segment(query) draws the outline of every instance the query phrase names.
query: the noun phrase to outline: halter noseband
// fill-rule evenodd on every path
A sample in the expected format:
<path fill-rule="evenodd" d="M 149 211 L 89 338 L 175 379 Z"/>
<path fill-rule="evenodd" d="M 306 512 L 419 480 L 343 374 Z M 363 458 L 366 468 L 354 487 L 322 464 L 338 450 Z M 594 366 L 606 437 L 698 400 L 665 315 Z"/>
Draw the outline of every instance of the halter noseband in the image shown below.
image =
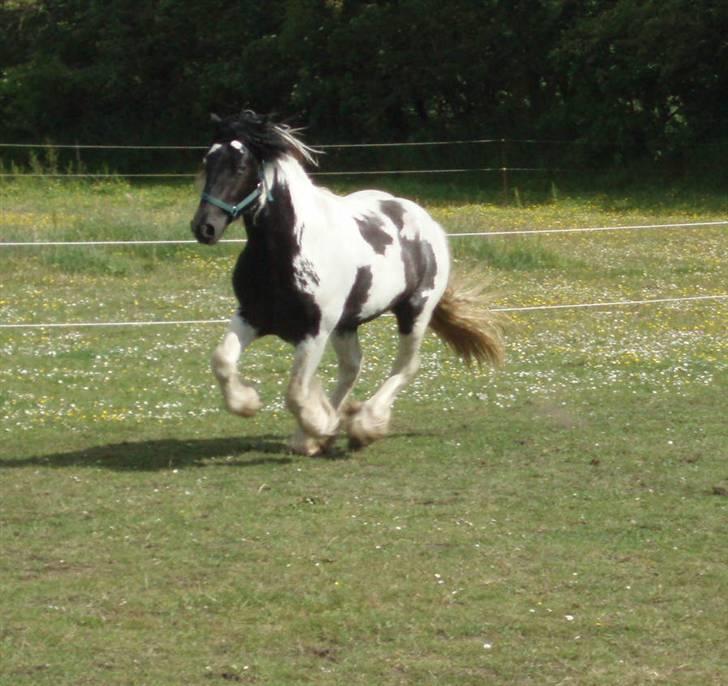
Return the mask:
<path fill-rule="evenodd" d="M 238 203 L 234 205 L 225 202 L 205 192 L 201 193 L 201 200 L 220 208 L 230 216 L 232 221 L 237 219 L 243 212 L 247 208 L 261 197 L 265 193 L 266 197 L 269 202 L 273 201 L 272 191 L 266 187 L 264 174 L 261 170 L 259 173 L 259 182 L 255 189 Z"/>

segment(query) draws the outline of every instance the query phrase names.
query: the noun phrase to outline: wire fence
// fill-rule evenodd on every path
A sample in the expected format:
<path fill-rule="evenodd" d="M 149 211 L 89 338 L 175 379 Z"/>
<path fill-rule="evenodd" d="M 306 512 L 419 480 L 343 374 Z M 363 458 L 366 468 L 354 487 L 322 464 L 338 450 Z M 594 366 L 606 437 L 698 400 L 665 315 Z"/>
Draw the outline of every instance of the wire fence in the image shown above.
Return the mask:
<path fill-rule="evenodd" d="M 310 176 L 324 178 L 408 176 L 443 176 L 484 174 L 496 176 L 505 195 L 509 195 L 512 183 L 511 175 L 549 177 L 578 170 L 564 165 L 562 157 L 555 158 L 543 151 L 553 146 L 578 146 L 579 142 L 537 139 L 475 138 L 471 139 L 398 142 L 349 143 L 322 144 L 311 146 L 325 154 L 320 159 L 336 169 L 312 171 Z M 178 180 L 193 179 L 196 174 L 175 169 L 159 169 L 160 163 L 149 159 L 145 154 L 163 152 L 176 154 L 177 165 L 194 168 L 196 159 L 189 157 L 190 152 L 198 155 L 208 147 L 199 145 L 142 145 L 51 143 L 0 143 L 0 153 L 7 150 L 9 167 L 0 161 L 0 179 L 27 178 L 31 179 L 72 180 L 90 179 L 99 180 L 119 178 L 133 180 Z M 113 153 L 115 160 L 96 160 L 91 163 L 83 156 L 97 151 Z M 524 147 L 530 151 L 526 156 L 515 151 Z M 18 155 L 29 152 L 29 160 L 22 161 Z M 42 161 L 37 152 L 46 153 Z M 532 164 L 535 157 L 540 164 Z M 389 165 L 381 166 L 384 159 Z"/>
<path fill-rule="evenodd" d="M 728 300 L 728 294 L 717 294 L 713 295 L 691 296 L 633 300 L 623 300 L 607 302 L 561 304 L 492 308 L 492 312 L 509 313 L 536 312 L 575 309 L 612 309 L 632 306 L 670 304 L 703 301 L 717 301 Z M 229 323 L 230 318 L 218 319 L 122 321 L 37 323 L 0 324 L 0 329 L 70 329 L 93 328 L 128 328 L 172 326 L 217 325 Z"/>
<path fill-rule="evenodd" d="M 323 150 L 378 149 L 400 149 L 451 146 L 498 145 L 501 166 L 397 169 L 360 169 L 311 172 L 312 176 L 432 175 L 436 174 L 501 173 L 504 192 L 508 190 L 510 172 L 560 172 L 566 169 L 528 166 L 508 166 L 508 146 L 518 144 L 530 145 L 547 144 L 571 144 L 573 141 L 548 141 L 533 139 L 482 138 L 465 140 L 382 143 L 322 144 L 314 147 Z M 608 226 L 461 232 L 449 233 L 449 239 L 528 236 L 664 229 L 690 231 L 701 228 L 728 226 L 728 220 L 712 221 Z M 579 303 L 495 308 L 495 311 L 507 313 L 550 311 L 572 309 L 613 309 L 623 307 L 712 301 L 719 302 L 728 299 L 728 294 L 714 294 L 605 302 Z M 0 143 L 0 149 L 32 150 L 37 149 L 74 151 L 80 167 L 80 152 L 93 150 L 108 151 L 153 151 L 198 152 L 206 150 L 206 146 L 174 145 L 57 144 L 49 143 Z M 59 329 L 78 328 L 215 325 L 226 323 L 227 319 L 96 322 L 18 323 L 0 323 L 0 329 L 8 330 L 27 329 Z M 89 247 L 118 247 L 174 245 L 197 245 L 195 240 L 159 240 L 24 241 L 0 241 L 0 248 Z M 15 177 L 67 179 L 141 178 L 156 179 L 195 178 L 193 173 L 138 173 L 29 171 L 14 170 L 9 172 L 1 171 L 0 178 Z M 219 242 L 231 244 L 244 244 L 246 239 L 227 239 Z"/>
<path fill-rule="evenodd" d="M 328 144 L 316 144 L 311 146 L 315 149 L 343 149 L 366 148 L 400 148 L 457 145 L 486 144 L 533 144 L 550 143 L 571 145 L 580 143 L 576 141 L 536 139 L 486 138 L 474 139 L 398 142 L 352 143 Z M 0 143 L 0 148 L 35 149 L 128 150 L 197 150 L 202 151 L 207 150 L 209 146 L 195 145 L 128 145 L 106 144 L 58 144 L 50 142 L 43 143 Z"/>
<path fill-rule="evenodd" d="M 626 225 L 588 227 L 533 229 L 522 229 L 495 231 L 471 232 L 453 232 L 447 234 L 449 239 L 480 237 L 501 237 L 588 233 L 615 231 L 635 231 L 651 229 L 696 229 L 706 227 L 728 227 L 728 220 L 700 222 Z M 154 239 L 141 240 L 99 240 L 77 241 L 6 241 L 0 240 L 0 248 L 43 247 L 90 247 L 94 246 L 103 247 L 146 246 L 171 245 L 198 245 L 198 241 L 191 239 Z M 218 244 L 245 244 L 247 239 L 222 239 Z"/>
<path fill-rule="evenodd" d="M 728 300 L 728 293 L 599 302 L 520 306 L 493 308 L 494 312 L 511 313 L 522 313 L 578 309 L 611 309 L 636 306 L 703 302 L 708 301 L 719 302 Z M 0 323 L 0 330 L 66 329 L 176 326 L 215 325 L 226 323 L 229 319 L 201 319 L 197 320 L 171 320 L 83 322 L 20 323 L 14 324 Z M 710 221 L 685 223 L 572 228 L 456 233 L 448 234 L 449 238 L 507 236 L 587 232 L 618 231 L 650 229 L 693 229 L 701 227 L 728 227 L 728 221 Z M 41 247 L 120 246 L 197 245 L 197 240 L 128 240 L 126 241 L 58 241 L 0 242 L 0 247 Z M 245 243 L 246 239 L 225 239 L 221 243 L 238 244 Z"/>
<path fill-rule="evenodd" d="M 568 170 L 557 168 L 523 167 L 469 167 L 467 168 L 418 169 L 387 169 L 317 172 L 310 172 L 308 176 L 317 177 L 374 176 L 401 175 L 427 175 L 446 174 L 485 173 L 550 172 L 563 172 Z M 94 179 L 126 178 L 133 179 L 193 179 L 198 175 L 190 173 L 108 173 L 89 173 L 31 172 L 1 172 L 0 177 L 7 178 Z"/>

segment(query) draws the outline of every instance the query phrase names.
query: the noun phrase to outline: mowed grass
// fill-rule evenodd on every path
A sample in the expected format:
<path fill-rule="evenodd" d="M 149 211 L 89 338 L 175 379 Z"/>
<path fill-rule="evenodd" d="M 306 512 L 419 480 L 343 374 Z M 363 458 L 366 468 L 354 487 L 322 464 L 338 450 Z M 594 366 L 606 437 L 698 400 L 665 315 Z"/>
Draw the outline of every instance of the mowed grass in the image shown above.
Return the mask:
<path fill-rule="evenodd" d="M 292 351 L 273 339 L 256 343 L 244 359 L 244 374 L 258 385 L 266 406 L 246 422 L 225 414 L 207 360 L 225 325 L 0 331 L 0 684 L 595 684 L 723 684 L 728 682 L 728 546 L 728 431 L 725 420 L 728 359 L 726 300 L 687 303 L 512 313 L 507 335 L 508 360 L 503 370 L 468 371 L 432 336 L 425 342 L 421 374 L 396 405 L 392 436 L 362 452 L 349 453 L 343 439 L 328 459 L 304 459 L 285 451 L 293 424 L 282 402 Z M 239 245 L 177 247 L 1 248 L 0 323 L 225 319 L 235 309 L 228 279 Z M 598 302 L 725 293 L 728 280 L 725 227 L 525 237 L 452 239 L 458 266 L 479 268 L 492 283 L 495 307 Z M 2 240 L 187 238 L 196 193 L 183 186 L 22 182 L 0 185 Z M 420 199 L 451 232 L 707 221 L 728 218 L 726 197 L 576 196 L 512 206 L 422 188 Z M 386 375 L 397 345 L 391 320 L 381 319 L 361 330 L 367 361 L 356 395 L 365 398 Z M 329 383 L 336 371 L 329 355 L 321 372 Z"/>

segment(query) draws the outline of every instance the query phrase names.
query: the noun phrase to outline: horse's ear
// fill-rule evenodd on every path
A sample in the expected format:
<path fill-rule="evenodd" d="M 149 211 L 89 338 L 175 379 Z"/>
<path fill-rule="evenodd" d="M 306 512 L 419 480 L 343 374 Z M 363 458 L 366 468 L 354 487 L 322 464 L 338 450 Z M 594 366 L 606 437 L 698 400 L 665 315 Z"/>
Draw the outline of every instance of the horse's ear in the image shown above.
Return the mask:
<path fill-rule="evenodd" d="M 211 112 L 210 117 L 211 124 L 218 125 L 222 123 L 222 119 L 216 114 Z"/>
<path fill-rule="evenodd" d="M 260 127 L 266 124 L 266 117 L 257 113 L 253 110 L 245 107 L 240 114 L 239 121 L 249 126 Z"/>

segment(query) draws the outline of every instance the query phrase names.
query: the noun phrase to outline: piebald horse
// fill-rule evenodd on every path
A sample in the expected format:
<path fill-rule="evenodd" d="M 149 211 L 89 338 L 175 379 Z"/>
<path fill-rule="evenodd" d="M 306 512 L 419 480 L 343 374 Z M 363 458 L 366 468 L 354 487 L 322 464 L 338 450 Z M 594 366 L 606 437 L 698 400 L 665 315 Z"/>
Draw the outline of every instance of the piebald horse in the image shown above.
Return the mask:
<path fill-rule="evenodd" d="M 377 190 L 365 190 L 341 197 L 313 184 L 302 165 L 315 163 L 315 152 L 301 141 L 296 130 L 247 110 L 235 117 L 213 117 L 217 132 L 204 159 L 204 190 L 190 227 L 199 242 L 212 245 L 219 241 L 229 224 L 242 217 L 248 239 L 234 269 L 232 283 L 239 305 L 228 331 L 212 356 L 212 368 L 230 412 L 249 418 L 262 406 L 257 391 L 240 378 L 236 367 L 243 351 L 256 339 L 272 334 L 295 346 L 294 362 L 285 401 L 300 427 L 289 443 L 293 451 L 308 455 L 324 452 L 343 426 L 353 447 L 362 447 L 387 434 L 393 401 L 418 371 L 419 349 L 428 325 L 467 362 L 499 362 L 503 353 L 498 325 L 479 301 L 479 295 L 450 285 L 450 257 L 447 238 L 441 227 L 417 204 Z M 357 327 L 389 311 L 395 315 L 399 333 L 399 349 L 389 377 L 366 403 L 346 402 L 363 364 Z M 338 381 L 329 397 L 325 394 L 315 374 L 329 341 L 338 359 Z"/>

